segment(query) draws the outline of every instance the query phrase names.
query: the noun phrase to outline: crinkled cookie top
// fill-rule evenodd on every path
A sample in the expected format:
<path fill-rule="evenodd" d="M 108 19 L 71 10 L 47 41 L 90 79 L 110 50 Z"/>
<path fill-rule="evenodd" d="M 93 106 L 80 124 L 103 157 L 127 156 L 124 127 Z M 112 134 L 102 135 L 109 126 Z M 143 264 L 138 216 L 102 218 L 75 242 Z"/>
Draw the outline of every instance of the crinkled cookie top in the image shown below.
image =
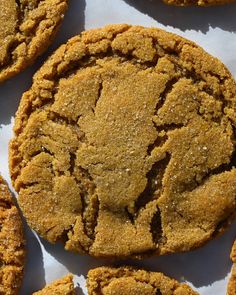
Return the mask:
<path fill-rule="evenodd" d="M 73 282 L 73 276 L 70 274 L 68 274 L 68 275 L 62 278 L 55 281 L 48 285 L 43 289 L 39 291 L 32 294 L 33 295 L 75 295 L 75 290 Z"/>
<path fill-rule="evenodd" d="M 0 82 L 16 74 L 32 63 L 38 55 L 39 56 L 46 49 L 53 39 L 62 20 L 67 7 L 68 0 L 1 0 L 0 3 Z"/>
<path fill-rule="evenodd" d="M 13 202 L 12 197 L 8 188 L 1 176 L 0 177 L 0 294 L 10 295 L 14 295 L 18 294 L 21 284 L 23 276 L 24 263 L 25 253 L 25 243 L 24 239 L 22 223 L 20 215 L 16 207 Z"/>
<path fill-rule="evenodd" d="M 15 136 L 10 145 L 10 170 L 15 189 L 19 192 L 20 205 L 29 224 L 42 236 L 52 242 L 63 240 L 66 249 L 90 254 L 96 256 L 137 256 L 185 251 L 198 247 L 222 232 L 235 217 L 236 176 L 235 161 L 236 86 L 230 74 L 220 61 L 208 54 L 192 42 L 161 30 L 124 25 L 114 25 L 100 29 L 88 31 L 70 40 L 56 51 L 35 75 L 32 87 L 23 96 L 16 116 L 15 127 Z"/>
<path fill-rule="evenodd" d="M 192 290 L 188 285 L 179 283 L 175 280 L 168 277 L 158 272 L 149 272 L 144 270 L 134 269 L 130 267 L 110 268 L 112 267 L 99 267 L 89 271 L 88 276 L 87 282 L 88 292 L 89 295 L 126 295 L 197 295 L 198 293 Z"/>

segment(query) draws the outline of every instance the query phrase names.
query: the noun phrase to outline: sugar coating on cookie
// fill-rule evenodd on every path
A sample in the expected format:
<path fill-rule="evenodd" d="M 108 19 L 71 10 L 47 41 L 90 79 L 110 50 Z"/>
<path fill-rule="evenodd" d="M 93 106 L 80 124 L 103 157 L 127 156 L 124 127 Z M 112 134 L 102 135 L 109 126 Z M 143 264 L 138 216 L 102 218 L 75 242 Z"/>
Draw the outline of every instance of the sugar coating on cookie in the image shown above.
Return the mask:
<path fill-rule="evenodd" d="M 70 274 L 66 276 L 60 279 L 59 279 L 48 285 L 43 289 L 40 291 L 33 293 L 32 295 L 76 295 L 73 282 L 73 276 Z"/>
<path fill-rule="evenodd" d="M 222 232 L 235 217 L 236 176 L 235 161 L 236 85 L 231 75 L 221 62 L 190 41 L 162 30 L 124 25 L 112 25 L 104 28 L 85 32 L 73 38 L 55 52 L 35 75 L 32 87 L 23 95 L 15 120 L 15 135 L 10 145 L 10 165 L 11 177 L 15 188 L 19 193 L 19 203 L 30 226 L 50 242 L 64 241 L 66 249 L 95 256 L 120 257 L 149 255 L 153 254 L 160 255 L 173 252 L 187 251 L 200 246 Z"/>
<path fill-rule="evenodd" d="M 13 202 L 12 197 L 6 184 L 0 175 L 0 294 L 11 295 L 18 294 L 22 281 L 23 275 L 25 252 L 24 243 L 25 245 L 22 224 L 21 218 L 17 209 Z"/>
<path fill-rule="evenodd" d="M 68 0 L 1 0 L 0 3 L 0 82 L 7 79 L 21 71 L 33 62 L 36 58 L 38 56 L 45 51 L 53 39 L 64 16 L 67 6 Z"/>
<path fill-rule="evenodd" d="M 163 0 L 166 4 L 180 6 L 206 6 L 221 5 L 235 2 L 235 0 Z"/>
<path fill-rule="evenodd" d="M 231 272 L 231 276 L 228 284 L 227 291 L 227 295 L 235 295 L 236 293 L 236 241 L 235 241 L 232 248 L 231 252 L 230 257 L 233 263 L 232 269 Z"/>
<path fill-rule="evenodd" d="M 89 271 L 88 276 L 87 283 L 88 291 L 88 295 L 154 295 L 158 294 L 163 295 L 197 295 L 198 293 L 192 290 L 189 286 L 185 284 L 181 284 L 175 280 L 168 277 L 161 273 L 157 272 L 149 272 L 144 270 L 136 269 L 129 267 L 111 268 L 113 267 L 99 267 Z"/>

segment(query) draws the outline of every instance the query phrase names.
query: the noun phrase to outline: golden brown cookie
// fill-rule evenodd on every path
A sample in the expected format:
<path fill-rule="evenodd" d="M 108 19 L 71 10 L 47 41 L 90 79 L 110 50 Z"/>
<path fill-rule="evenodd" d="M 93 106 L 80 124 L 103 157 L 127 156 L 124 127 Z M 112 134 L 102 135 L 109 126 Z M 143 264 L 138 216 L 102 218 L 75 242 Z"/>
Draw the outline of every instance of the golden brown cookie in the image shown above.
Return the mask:
<path fill-rule="evenodd" d="M 198 6 L 206 6 L 221 5 L 235 2 L 235 0 L 163 0 L 166 4 L 180 6 L 193 6 L 191 5 Z"/>
<path fill-rule="evenodd" d="M 38 56 L 45 51 L 51 42 L 55 35 L 62 20 L 67 7 L 68 0 L 1 0 L 0 3 L 0 82 L 16 74 L 21 71 L 33 62 L 36 58 Z"/>
<path fill-rule="evenodd" d="M 19 193 L 19 203 L 30 226 L 50 242 L 63 241 L 66 249 L 96 256 L 138 256 L 154 254 L 160 255 L 173 252 L 187 251 L 202 245 L 223 231 L 235 217 L 236 175 L 235 163 L 236 85 L 231 75 L 221 62 L 192 42 L 162 30 L 124 25 L 112 25 L 104 28 L 85 32 L 69 41 L 55 52 L 35 75 L 32 87 L 23 96 L 16 117 L 14 130 L 15 136 L 10 145 L 10 165 L 11 177 L 15 188 Z"/>
<path fill-rule="evenodd" d="M 6 184 L 0 175 L 0 294 L 9 295 L 13 295 L 18 294 L 21 284 L 23 276 L 24 263 L 25 253 L 23 231 L 21 218 L 17 209 L 13 202 L 12 197 Z"/>
<path fill-rule="evenodd" d="M 236 241 L 235 241 L 232 248 L 231 252 L 230 257 L 233 263 L 232 271 L 231 272 L 231 276 L 228 285 L 227 291 L 227 295 L 235 295 L 236 293 Z"/>
<path fill-rule="evenodd" d="M 165 276 L 161 273 L 155 272 L 150 272 L 143 270 L 139 270 L 128 267 L 113 268 L 109 267 L 100 267 L 89 271 L 88 276 L 87 283 L 88 291 L 88 295 L 156 295 L 197 295 L 198 293 L 192 290 L 188 285 L 179 283 L 175 280 Z"/>
<path fill-rule="evenodd" d="M 55 281 L 49 285 L 46 286 L 43 290 L 33 293 L 32 295 L 76 295 L 73 282 L 73 277 L 70 273 L 69 275 Z"/>

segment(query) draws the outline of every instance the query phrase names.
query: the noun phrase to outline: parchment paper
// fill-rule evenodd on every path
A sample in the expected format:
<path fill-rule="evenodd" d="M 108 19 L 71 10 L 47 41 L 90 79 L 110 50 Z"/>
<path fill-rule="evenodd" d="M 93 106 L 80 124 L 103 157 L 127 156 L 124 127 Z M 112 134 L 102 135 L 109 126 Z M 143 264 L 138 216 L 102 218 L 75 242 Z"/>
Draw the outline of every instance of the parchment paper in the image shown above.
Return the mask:
<path fill-rule="evenodd" d="M 79 33 L 83 30 L 98 27 L 112 23 L 126 23 L 163 28 L 169 31 L 177 33 L 196 42 L 208 52 L 222 60 L 236 78 L 236 4 L 217 7 L 201 8 L 196 7 L 184 8 L 167 6 L 159 0 L 78 0 L 70 0 L 70 8 L 66 14 L 65 19 L 56 40 L 44 56 L 39 59 L 35 65 L 14 78 L 0 85 L 0 171 L 11 187 L 8 169 L 8 142 L 12 135 L 12 126 L 16 110 L 22 93 L 30 87 L 32 76 L 51 52 L 70 37 Z M 236 222 L 222 237 L 210 242 L 202 248 L 189 253 L 171 255 L 163 257 L 156 257 L 138 261 L 123 261 L 138 266 L 145 267 L 151 270 L 160 271 L 179 280 L 187 282 L 202 295 L 221 295 L 226 293 L 226 287 L 231 265 L 229 255 L 232 244 L 236 234 Z M 102 265 L 108 265 L 109 261 L 99 260 L 94 258 L 72 254 L 65 251 L 62 245 L 52 245 L 40 238 L 26 226 L 27 251 L 28 249 L 25 277 L 21 295 L 27 295 L 41 288 L 46 284 L 70 272 L 75 275 L 75 282 L 78 287 L 78 294 L 86 294 L 85 283 L 86 274 L 90 268 Z"/>

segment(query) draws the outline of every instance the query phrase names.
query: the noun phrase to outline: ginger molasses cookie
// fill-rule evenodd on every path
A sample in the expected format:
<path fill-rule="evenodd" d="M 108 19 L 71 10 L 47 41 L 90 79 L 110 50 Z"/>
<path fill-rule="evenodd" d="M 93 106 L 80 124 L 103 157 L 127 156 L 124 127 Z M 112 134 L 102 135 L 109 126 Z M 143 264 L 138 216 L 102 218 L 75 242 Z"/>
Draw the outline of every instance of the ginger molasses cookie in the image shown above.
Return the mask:
<path fill-rule="evenodd" d="M 200 6 L 206 6 L 221 5 L 235 2 L 235 0 L 163 0 L 166 4 L 180 6 L 193 6 L 191 5 Z"/>
<path fill-rule="evenodd" d="M 67 0 L 1 0 L 0 3 L 0 82 L 12 76 L 21 71 L 29 65 L 48 47 L 56 33 L 59 26 L 62 20 L 67 7 Z"/>
<path fill-rule="evenodd" d="M 44 288 L 43 290 L 33 293 L 33 295 L 76 295 L 73 282 L 73 277 L 70 273 L 69 275 L 55 281 L 49 285 Z"/>
<path fill-rule="evenodd" d="M 236 176 L 235 162 L 236 84 L 229 72 L 220 61 L 208 54 L 192 42 L 162 30 L 124 25 L 112 25 L 104 28 L 85 32 L 69 41 L 55 52 L 35 75 L 32 86 L 23 96 L 15 118 L 15 135 L 10 145 L 10 168 L 12 181 L 19 194 L 19 203 L 30 226 L 50 242 L 64 241 L 66 249 L 96 256 L 138 256 L 154 254 L 159 255 L 174 252 L 187 251 L 202 245 L 224 231 L 228 224 L 235 218 Z"/>
<path fill-rule="evenodd" d="M 230 257 L 233 263 L 232 271 L 231 272 L 231 276 L 228 285 L 227 291 L 227 295 L 235 295 L 236 293 L 236 241 L 235 241 L 232 248 L 231 252 Z"/>
<path fill-rule="evenodd" d="M 18 294 L 19 288 L 20 288 L 23 276 L 24 262 L 25 253 L 23 231 L 21 218 L 17 209 L 12 200 L 12 197 L 6 184 L 0 175 L 0 294 L 11 295 Z"/>
<path fill-rule="evenodd" d="M 112 267 L 100 267 L 89 271 L 87 280 L 88 294 L 91 295 L 152 295 L 160 294 L 163 295 L 197 295 L 198 293 L 192 290 L 188 285 L 179 283 L 175 280 L 165 276 L 161 273 L 155 272 L 150 272 L 143 270 L 134 269 L 130 267 L 110 268 Z"/>

